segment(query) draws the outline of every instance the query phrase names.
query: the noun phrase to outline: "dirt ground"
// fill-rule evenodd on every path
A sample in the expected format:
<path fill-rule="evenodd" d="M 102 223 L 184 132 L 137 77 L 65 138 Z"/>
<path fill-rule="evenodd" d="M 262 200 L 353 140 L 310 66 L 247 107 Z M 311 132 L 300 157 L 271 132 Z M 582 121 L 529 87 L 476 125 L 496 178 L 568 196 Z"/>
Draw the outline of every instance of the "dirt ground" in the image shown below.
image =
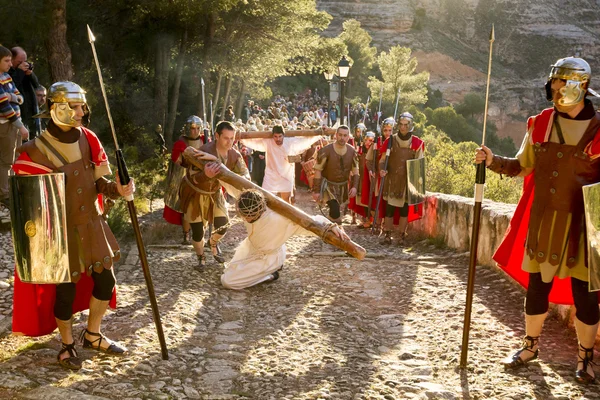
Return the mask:
<path fill-rule="evenodd" d="M 197 262 L 190 246 L 179 246 L 180 230 L 161 221 L 161 210 L 143 221 L 148 237 L 148 256 L 170 358 L 162 360 L 136 247 L 131 243 L 125 243 L 126 258 L 117 268 L 119 308 L 106 314 L 103 333 L 129 347 L 129 355 L 115 358 L 80 348 L 85 367 L 77 372 L 65 371 L 55 361 L 60 342 L 56 334 L 35 338 L 3 336 L 0 343 L 0 399 L 428 399 L 557 399 L 600 398 L 598 386 L 580 386 L 573 381 L 577 347 L 574 332 L 552 315 L 546 323 L 541 343 L 540 360 L 516 372 L 505 372 L 498 362 L 517 347 L 523 334 L 523 292 L 497 270 L 481 267 L 477 270 L 467 369 L 459 369 L 467 279 L 467 255 L 437 247 L 433 241 L 412 237 L 404 246 L 382 247 L 371 233 L 346 224 L 346 231 L 369 252 L 363 262 L 343 255 L 316 237 L 297 237 L 287 242 L 288 256 L 279 280 L 240 291 L 229 291 L 220 286 L 221 265 L 210 263 L 202 273 L 192 267 Z M 11 247 L 4 244 L 2 271 L 9 272 L 4 280 L 10 287 L 0 289 L 4 302 L 3 315 L 9 319 L 12 298 Z M 228 259 L 245 235 L 244 228 L 236 217 L 222 245 Z M 319 212 L 307 192 L 300 190 L 297 204 L 311 215 Z M 75 323 L 76 334 L 84 330 L 86 315 L 79 315 Z M 3 243 L 11 238 L 2 232 Z"/>

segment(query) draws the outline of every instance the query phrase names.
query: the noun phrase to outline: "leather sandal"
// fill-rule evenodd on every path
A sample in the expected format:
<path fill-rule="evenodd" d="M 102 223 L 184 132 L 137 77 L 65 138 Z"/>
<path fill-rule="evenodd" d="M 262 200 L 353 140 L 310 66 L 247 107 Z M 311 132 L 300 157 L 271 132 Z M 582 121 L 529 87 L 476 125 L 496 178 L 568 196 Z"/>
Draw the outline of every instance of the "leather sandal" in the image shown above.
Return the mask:
<path fill-rule="evenodd" d="M 392 243 L 392 239 L 391 234 L 390 232 L 386 232 L 385 231 L 384 236 L 380 241 L 379 243 L 382 245 L 391 245 Z"/>
<path fill-rule="evenodd" d="M 222 263 L 221 264 L 225 262 L 225 259 L 218 245 L 218 243 L 211 243 L 210 245 L 214 260 L 218 263 Z"/>
<path fill-rule="evenodd" d="M 194 266 L 195 269 L 199 271 L 203 271 L 206 265 L 206 260 L 204 256 L 204 254 L 197 254 L 198 263 Z"/>
<path fill-rule="evenodd" d="M 57 359 L 59 364 L 63 367 L 67 369 L 73 370 L 77 370 L 81 369 L 82 365 L 82 360 L 79 358 L 75 349 L 75 342 L 68 344 L 62 343 L 62 347 L 58 354 Z M 61 359 L 61 355 L 66 352 L 68 352 L 69 356 L 68 358 Z"/>
<path fill-rule="evenodd" d="M 585 354 L 583 358 L 578 354 L 578 362 L 582 362 L 583 366 L 582 369 L 579 369 L 576 371 L 575 378 L 578 383 L 585 384 L 590 384 L 595 382 L 595 376 L 590 375 L 587 371 L 589 365 L 595 366 L 596 365 L 593 361 L 594 348 L 586 348 L 580 344 L 580 350 L 584 350 Z"/>
<path fill-rule="evenodd" d="M 125 353 L 128 349 L 115 342 L 111 342 L 108 348 L 102 348 L 101 344 L 103 340 L 108 341 L 108 340 L 103 334 L 91 332 L 85 329 L 82 333 L 83 348 L 89 348 L 109 354 L 116 355 L 120 355 Z M 86 333 L 91 336 L 98 338 L 91 341 L 85 338 Z"/>
<path fill-rule="evenodd" d="M 191 244 L 190 239 L 190 231 L 183 231 L 183 236 L 182 245 L 187 245 Z"/>
<path fill-rule="evenodd" d="M 523 366 L 533 360 L 537 359 L 539 354 L 539 349 L 532 350 L 539 340 L 539 336 L 537 337 L 525 336 L 523 341 L 522 348 L 515 353 L 509 358 L 502 361 L 505 369 L 515 369 Z M 533 355 L 532 356 L 523 360 L 520 356 L 525 350 Z"/>

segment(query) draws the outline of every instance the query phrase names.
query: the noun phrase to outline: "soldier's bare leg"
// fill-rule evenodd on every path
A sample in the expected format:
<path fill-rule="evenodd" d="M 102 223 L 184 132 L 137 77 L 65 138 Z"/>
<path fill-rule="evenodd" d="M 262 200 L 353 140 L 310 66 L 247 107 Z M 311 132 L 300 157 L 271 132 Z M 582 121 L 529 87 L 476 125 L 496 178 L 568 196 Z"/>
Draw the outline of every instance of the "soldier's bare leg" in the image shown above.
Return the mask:
<path fill-rule="evenodd" d="M 196 222 L 190 224 L 192 233 L 192 245 L 198 260 L 198 262 L 195 268 L 201 270 L 205 267 L 206 263 L 204 256 L 204 222 Z"/>
<path fill-rule="evenodd" d="M 189 222 L 183 218 L 182 223 L 183 235 L 183 239 L 182 244 L 186 245 L 190 244 L 190 238 L 191 234 L 190 233 L 191 227 Z"/>

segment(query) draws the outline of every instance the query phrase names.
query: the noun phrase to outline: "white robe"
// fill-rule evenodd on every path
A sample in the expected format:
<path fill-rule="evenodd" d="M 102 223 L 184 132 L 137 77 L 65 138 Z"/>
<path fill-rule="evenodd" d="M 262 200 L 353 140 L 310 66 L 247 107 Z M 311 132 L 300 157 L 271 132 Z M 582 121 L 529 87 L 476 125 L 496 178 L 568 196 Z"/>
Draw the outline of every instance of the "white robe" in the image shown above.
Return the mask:
<path fill-rule="evenodd" d="M 311 145 L 321 139 L 319 135 L 309 137 L 298 137 L 284 138 L 282 146 L 276 145 L 274 139 L 242 139 L 241 142 L 246 146 L 258 151 L 266 152 L 266 162 L 265 173 L 262 187 L 266 190 L 274 193 L 287 192 L 292 192 L 294 187 L 295 164 L 288 162 L 288 156 L 292 156 L 301 154 L 307 150 Z"/>
<path fill-rule="evenodd" d="M 261 217 L 253 223 L 243 222 L 249 235 L 238 246 L 232 259 L 228 264 L 220 280 L 225 288 L 238 290 L 252 286 L 269 279 L 269 275 L 283 266 L 286 256 L 285 242 L 291 237 L 295 235 L 309 236 L 314 234 L 268 208 Z M 330 223 L 324 216 L 312 216 L 313 220 L 322 223 Z"/>

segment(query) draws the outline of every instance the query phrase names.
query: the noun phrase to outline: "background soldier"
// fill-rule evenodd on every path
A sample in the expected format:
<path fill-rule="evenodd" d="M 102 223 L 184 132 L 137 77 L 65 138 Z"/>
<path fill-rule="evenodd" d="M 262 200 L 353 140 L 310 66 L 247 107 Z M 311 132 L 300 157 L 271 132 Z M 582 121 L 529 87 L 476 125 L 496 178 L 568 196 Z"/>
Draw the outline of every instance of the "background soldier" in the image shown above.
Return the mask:
<path fill-rule="evenodd" d="M 360 175 L 358 190 L 355 198 L 350 199 L 350 209 L 357 214 L 361 215 L 363 220 L 361 225 L 358 227 L 365 228 L 370 228 L 371 224 L 370 220 L 371 216 L 368 213 L 368 207 L 371 195 L 370 191 L 371 181 L 369 174 L 369 170 L 367 166 L 366 159 L 367 154 L 374 142 L 375 136 L 374 132 L 368 131 L 365 136 L 361 146 L 358 148 L 359 170 Z"/>
<path fill-rule="evenodd" d="M 19 147 L 20 155 L 13 168 L 17 174 L 40 174 L 60 171 L 65 174 L 66 187 L 65 191 L 67 231 L 70 276 L 73 283 L 63 283 L 56 285 L 40 285 L 23 283 L 15 276 L 13 316 L 13 331 L 32 336 L 40 336 L 50 333 L 58 326 L 62 341 L 62 348 L 57 357 L 61 366 L 71 369 L 81 369 L 81 362 L 75 350 L 72 329 L 72 313 L 90 308 L 87 328 L 82 334 L 83 346 L 112 354 L 123 354 L 127 349 L 105 337 L 100 331 L 101 322 L 110 300 L 114 298 L 115 277 L 112 266 L 120 257 L 119 245 L 99 211 L 98 193 L 113 199 L 134 194 L 133 180 L 126 186 L 106 180 L 104 176 L 111 173 L 106 154 L 96 135 L 82 126 L 90 118 L 84 90 L 74 82 L 57 82 L 50 87 L 48 95 L 48 110 L 51 117 L 47 130 L 39 137 Z"/>
<path fill-rule="evenodd" d="M 181 207 L 184 212 L 184 218 L 190 223 L 192 232 L 192 243 L 198 259 L 198 269 L 203 268 L 206 264 L 204 256 L 204 228 L 207 223 L 212 223 L 214 228 L 209 240 L 210 247 L 215 261 L 222 264 L 225 260 L 217 244 L 227 231 L 229 221 L 224 197 L 221 189 L 221 185 L 215 177 L 218 173 L 220 168 L 220 163 L 212 162 L 205 165 L 202 170 L 184 161 L 183 165 L 188 168 L 181 185 L 180 194 Z M 200 151 L 214 156 L 230 170 L 249 179 L 249 173 L 241 154 L 233 148 L 235 136 L 235 128 L 230 121 L 220 121 L 216 127 L 215 140 L 201 146 Z"/>
<path fill-rule="evenodd" d="M 341 205 L 347 204 L 349 198 L 356 196 L 359 181 L 358 160 L 354 148 L 348 144 L 349 136 L 349 128 L 345 125 L 340 125 L 336 132 L 336 141 L 320 149 L 317 155 L 317 161 L 314 167 L 315 171 L 313 187 L 313 197 L 316 202 L 325 202 L 329 207 L 329 218 L 340 225 L 342 221 L 340 209 Z M 352 177 L 352 188 L 348 191 L 348 182 L 351 175 Z"/>
<path fill-rule="evenodd" d="M 414 128 L 413 117 L 410 113 L 406 112 L 400 115 L 397 133 L 386 140 L 382 146 L 382 153 L 379 160 L 380 177 L 387 177 L 384 182 L 382 196 L 385 201 L 385 216 L 383 228 L 384 237 L 380 244 L 391 244 L 394 215 L 397 209 L 399 212 L 399 223 L 395 227 L 398 233 L 398 244 L 402 242 L 405 236 L 409 220 L 409 207 L 407 201 L 407 160 L 420 158 L 424 157 L 424 142 L 412 134 Z M 386 170 L 383 169 L 386 156 L 385 152 L 388 147 L 388 140 L 393 140 Z"/>
<path fill-rule="evenodd" d="M 205 136 L 201 132 L 203 125 L 201 118 L 192 114 L 186 121 L 182 130 L 182 134 L 174 144 L 171 155 L 171 162 L 178 165 L 182 165 L 183 161 L 183 151 L 189 146 L 198 149 L 204 144 Z M 183 213 L 181 207 L 174 209 L 165 204 L 163 213 L 163 217 L 167 222 L 177 225 L 182 225 L 183 231 L 183 240 L 182 244 L 190 244 L 190 225 L 188 221 L 183 218 Z M 179 200 L 179 196 L 180 184 L 169 185 L 172 182 L 180 183 L 185 173 L 185 169 L 177 169 L 171 165 L 170 172 L 169 181 L 167 185 L 165 199 L 170 198 Z M 173 191 L 176 193 L 169 193 Z"/>
<path fill-rule="evenodd" d="M 588 291 L 588 267 L 585 252 L 585 224 L 582 186 L 600 182 L 600 115 L 586 95 L 593 92 L 588 88 L 591 72 L 589 64 L 581 58 L 568 57 L 559 60 L 552 66 L 546 86 L 547 100 L 554 102 L 554 107 L 546 109 L 528 120 L 528 129 L 515 159 L 493 155 L 489 148 L 483 146 L 476 152 L 476 163 L 485 162 L 488 169 L 506 176 L 525 176 L 523 193 L 504 241 L 493 258 L 528 289 L 525 304 L 525 322 L 526 334 L 522 348 L 504 361 L 505 368 L 521 367 L 538 356 L 538 342 L 547 313 L 549 301 L 560 304 L 574 303 L 576 308 L 575 323 L 579 345 L 576 381 L 589 384 L 595 380 L 592 361 L 599 320 L 598 293 Z M 525 246 L 524 258 L 516 257 L 510 262 L 512 251 L 523 254 L 523 242 Z M 520 227 L 521 222 L 528 223 L 527 230 Z M 569 279 L 572 290 L 568 290 Z"/>
<path fill-rule="evenodd" d="M 383 154 L 385 154 L 385 150 L 382 146 L 384 141 L 388 139 L 392 134 L 396 123 L 394 118 L 390 117 L 383 120 L 380 130 L 381 130 L 381 136 L 377 137 L 373 145 L 369 149 L 365 158 L 367 167 L 369 170 L 369 175 L 374 186 L 374 199 L 372 205 L 373 212 L 376 208 L 377 202 L 381 203 L 379 208 L 385 210 L 385 204 L 383 200 L 378 198 L 380 178 L 379 171 L 379 165 L 378 161 Z M 381 215 L 374 215 L 374 224 L 378 231 L 380 227 Z"/>

